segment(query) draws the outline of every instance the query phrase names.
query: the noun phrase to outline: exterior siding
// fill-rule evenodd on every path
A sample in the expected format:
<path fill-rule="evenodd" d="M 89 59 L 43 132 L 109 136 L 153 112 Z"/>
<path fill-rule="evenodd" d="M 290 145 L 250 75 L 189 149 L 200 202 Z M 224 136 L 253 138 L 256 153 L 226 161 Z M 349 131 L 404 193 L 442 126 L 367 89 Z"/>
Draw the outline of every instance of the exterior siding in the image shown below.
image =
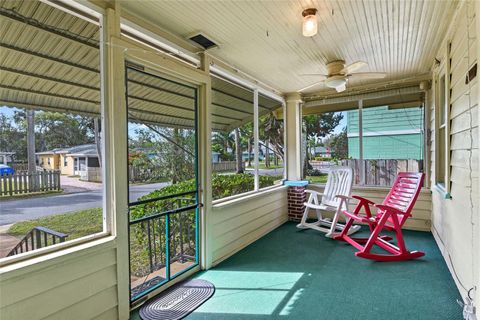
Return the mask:
<path fill-rule="evenodd" d="M 363 109 L 363 131 L 364 159 L 423 159 L 423 134 L 419 132 L 422 127 L 423 117 L 423 109 L 417 108 L 389 109 L 387 106 L 376 107 Z M 347 111 L 347 129 L 349 156 L 355 159 L 359 158 L 358 134 L 359 130 L 358 126 L 359 116 L 358 110 Z M 410 131 L 415 133 L 404 134 Z"/>
<path fill-rule="evenodd" d="M 61 174 L 66 175 L 74 175 L 74 158 L 70 156 L 62 155 L 60 157 L 60 166 Z M 66 157 L 67 165 L 68 166 L 64 166 L 64 160 Z"/>
<path fill-rule="evenodd" d="M 59 168 L 59 155 L 39 155 L 39 166 L 40 166 L 45 169 L 50 170 L 58 170 Z M 50 165 L 49 163 L 50 160 Z M 43 164 L 42 162 L 43 160 Z"/>
<path fill-rule="evenodd" d="M 286 222 L 288 218 L 287 209 L 287 188 L 283 187 L 260 194 L 255 194 L 246 198 L 223 203 L 214 206 L 212 212 L 213 219 L 212 224 L 213 231 L 212 240 L 213 248 L 212 256 L 213 266 L 227 258 L 279 226 Z"/>
<path fill-rule="evenodd" d="M 423 149 L 424 141 L 423 134 L 406 134 L 402 135 L 392 135 L 372 136 L 364 137 L 363 141 L 364 159 L 412 159 L 419 160 L 423 159 Z M 359 159 L 359 137 L 348 137 L 348 155 L 354 159 Z"/>
<path fill-rule="evenodd" d="M 430 123 L 432 131 L 431 178 L 433 207 L 432 212 L 432 231 L 463 297 L 467 294 L 464 288 L 468 289 L 474 286 L 480 287 L 479 277 L 480 263 L 479 259 L 480 245 L 478 225 L 479 219 L 479 186 L 478 115 L 478 100 L 479 94 L 478 76 L 468 84 L 464 84 L 467 71 L 477 62 L 478 53 L 475 11 L 474 5 L 480 5 L 474 1 L 469 1 L 462 5 L 451 31 L 437 55 L 442 61 L 446 60 L 445 54 L 448 41 L 451 41 L 450 114 L 450 148 L 449 152 L 450 166 L 450 176 L 449 180 L 451 199 L 445 199 L 444 194 L 435 187 L 435 109 L 433 95 L 430 96 Z M 480 302 L 480 296 L 477 289 L 477 308 Z"/>
<path fill-rule="evenodd" d="M 67 254 L 53 253 L 26 261 L 24 267 L 10 270 L 8 266 L 3 268 L 0 272 L 0 318 L 5 320 L 16 319 L 70 319 L 74 315 L 76 320 L 87 319 L 98 317 L 102 319 L 117 319 L 118 313 L 114 312 L 117 308 L 117 278 L 115 241 L 106 239 L 89 243 L 65 250 Z"/>

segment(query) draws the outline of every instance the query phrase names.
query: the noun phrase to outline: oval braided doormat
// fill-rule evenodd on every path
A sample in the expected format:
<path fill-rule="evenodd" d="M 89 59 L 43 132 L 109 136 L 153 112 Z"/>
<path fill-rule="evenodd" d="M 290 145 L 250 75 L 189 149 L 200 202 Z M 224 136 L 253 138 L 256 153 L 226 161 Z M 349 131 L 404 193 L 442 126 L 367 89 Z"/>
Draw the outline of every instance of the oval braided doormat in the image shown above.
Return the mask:
<path fill-rule="evenodd" d="M 158 297 L 154 298 L 141 307 L 139 313 L 142 320 L 175 320 L 183 318 L 192 312 L 211 297 L 215 293 L 215 288 L 213 284 L 203 279 L 193 279 L 179 283 L 168 289 Z"/>

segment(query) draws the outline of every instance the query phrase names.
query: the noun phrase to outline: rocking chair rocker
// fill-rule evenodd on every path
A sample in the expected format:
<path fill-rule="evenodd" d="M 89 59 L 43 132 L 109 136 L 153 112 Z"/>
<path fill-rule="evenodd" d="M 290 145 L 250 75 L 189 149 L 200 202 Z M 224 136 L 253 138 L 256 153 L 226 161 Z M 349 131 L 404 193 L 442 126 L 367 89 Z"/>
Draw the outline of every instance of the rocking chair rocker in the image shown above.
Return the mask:
<path fill-rule="evenodd" d="M 353 180 L 353 172 L 351 168 L 336 166 L 330 169 L 323 195 L 311 190 L 304 191 L 310 194 L 308 200 L 305 204 L 305 209 L 301 221 L 296 228 L 305 229 L 309 228 L 326 233 L 325 237 L 332 237 L 344 229 L 344 225 L 337 222 L 342 210 L 347 210 L 348 201 L 351 191 Z M 317 221 L 311 223 L 307 223 L 308 214 L 310 209 L 316 209 Z M 323 218 L 321 210 L 335 212 L 333 220 Z M 359 225 L 351 227 L 348 234 L 352 234 L 360 229 Z M 319 196 L 321 196 L 321 202 L 317 201 Z"/>
<path fill-rule="evenodd" d="M 347 242 L 359 250 L 355 255 L 364 258 L 379 261 L 399 261 L 413 259 L 426 255 L 422 252 L 418 251 L 407 251 L 401 229 L 407 219 L 411 216 L 411 212 L 420 192 L 424 177 L 424 173 L 399 173 L 389 193 L 381 204 L 377 204 L 367 199 L 357 196 L 352 196 L 359 201 L 352 214 L 346 210 L 342 212 L 348 219 L 346 224 L 340 235 L 334 237 L 335 240 L 341 240 Z M 349 237 L 348 232 L 355 220 L 369 224 L 371 234 L 369 238 L 355 238 Z M 387 242 L 393 239 L 388 236 L 381 236 L 380 234 L 383 229 L 394 231 L 397 239 L 397 245 Z M 372 253 L 371 250 L 375 244 L 391 254 L 384 254 Z M 370 205 L 374 206 L 378 209 L 376 215 L 372 216 L 370 209 Z M 365 208 L 365 215 L 360 215 L 360 209 Z"/>

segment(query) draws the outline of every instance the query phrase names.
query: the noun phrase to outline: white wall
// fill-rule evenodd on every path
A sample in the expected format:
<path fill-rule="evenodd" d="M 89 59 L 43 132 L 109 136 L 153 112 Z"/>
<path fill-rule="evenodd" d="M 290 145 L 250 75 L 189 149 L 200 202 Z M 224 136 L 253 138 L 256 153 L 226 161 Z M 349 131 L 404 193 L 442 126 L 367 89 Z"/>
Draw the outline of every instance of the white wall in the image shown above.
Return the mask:
<path fill-rule="evenodd" d="M 213 265 L 217 264 L 284 223 L 288 220 L 287 205 L 287 187 L 280 187 L 272 190 L 257 193 L 243 198 L 221 203 L 214 206 L 210 216 L 212 219 L 212 257 Z"/>
<path fill-rule="evenodd" d="M 18 263 L 23 266 L 14 265 L 5 267 L 0 270 L 0 319 L 4 320 L 35 319 L 92 319 L 98 317 L 102 319 L 114 319 L 118 317 L 117 307 L 116 242 L 110 237 L 105 239 L 91 242 L 58 252 L 49 254 Z"/>
<path fill-rule="evenodd" d="M 478 257 L 480 251 L 479 238 L 479 184 L 478 179 L 479 175 L 478 126 L 479 122 L 478 117 L 478 76 L 469 84 L 465 84 L 465 76 L 470 67 L 474 65 L 478 58 L 477 38 L 478 34 L 475 18 L 475 1 L 469 1 L 460 6 L 456 18 L 453 22 L 451 29 L 436 57 L 443 62 L 447 59 L 445 54 L 448 41 L 451 41 L 451 91 L 450 132 L 451 149 L 450 158 L 451 174 L 449 178 L 451 199 L 445 199 L 444 194 L 435 187 L 435 112 L 434 93 L 429 92 L 428 98 L 430 110 L 430 118 L 432 149 L 431 181 L 433 206 L 432 211 L 432 231 L 463 297 L 467 294 L 465 290 L 477 285 L 477 309 L 480 301 L 478 292 L 480 267 Z"/>

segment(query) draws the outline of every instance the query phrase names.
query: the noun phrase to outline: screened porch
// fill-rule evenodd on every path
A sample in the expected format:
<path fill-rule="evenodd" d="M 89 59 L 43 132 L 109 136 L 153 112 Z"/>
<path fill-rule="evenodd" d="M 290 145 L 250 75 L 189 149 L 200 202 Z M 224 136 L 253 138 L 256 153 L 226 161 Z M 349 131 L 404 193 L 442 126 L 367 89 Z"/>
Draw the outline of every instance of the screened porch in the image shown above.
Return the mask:
<path fill-rule="evenodd" d="M 478 318 L 480 258 L 478 152 L 478 16 L 480 4 L 475 1 L 296 1 L 222 2 L 33 0 L 29 1 L 0 1 L 0 125 L 2 129 L 0 152 L 13 155 L 6 165 L 15 172 L 0 175 L 0 319 L 139 319 L 139 308 L 186 279 L 209 280 L 217 289 L 212 297 L 185 317 L 189 319 L 458 319 Z M 316 230 L 300 228 L 308 193 L 324 193 L 330 172 L 339 166 L 352 171 L 351 194 L 372 201 L 372 207 L 383 202 L 401 172 L 422 173 L 422 180 L 408 216 L 401 228 L 408 249 L 424 252 L 425 256 L 409 261 L 377 262 L 355 256 L 356 248 Z M 58 157 L 55 168 L 35 166 L 35 154 L 87 146 L 96 167 L 88 174 L 80 174 L 81 158 Z M 37 186 L 33 176 L 59 175 L 55 192 Z M 368 221 L 362 221 L 359 235 L 369 237 Z M 313 18 L 316 34 L 301 30 Z M 352 199 L 344 209 L 353 209 L 359 201 Z M 326 219 L 335 219 L 333 213 L 323 212 Z M 308 222 L 316 217 L 312 209 Z"/>

